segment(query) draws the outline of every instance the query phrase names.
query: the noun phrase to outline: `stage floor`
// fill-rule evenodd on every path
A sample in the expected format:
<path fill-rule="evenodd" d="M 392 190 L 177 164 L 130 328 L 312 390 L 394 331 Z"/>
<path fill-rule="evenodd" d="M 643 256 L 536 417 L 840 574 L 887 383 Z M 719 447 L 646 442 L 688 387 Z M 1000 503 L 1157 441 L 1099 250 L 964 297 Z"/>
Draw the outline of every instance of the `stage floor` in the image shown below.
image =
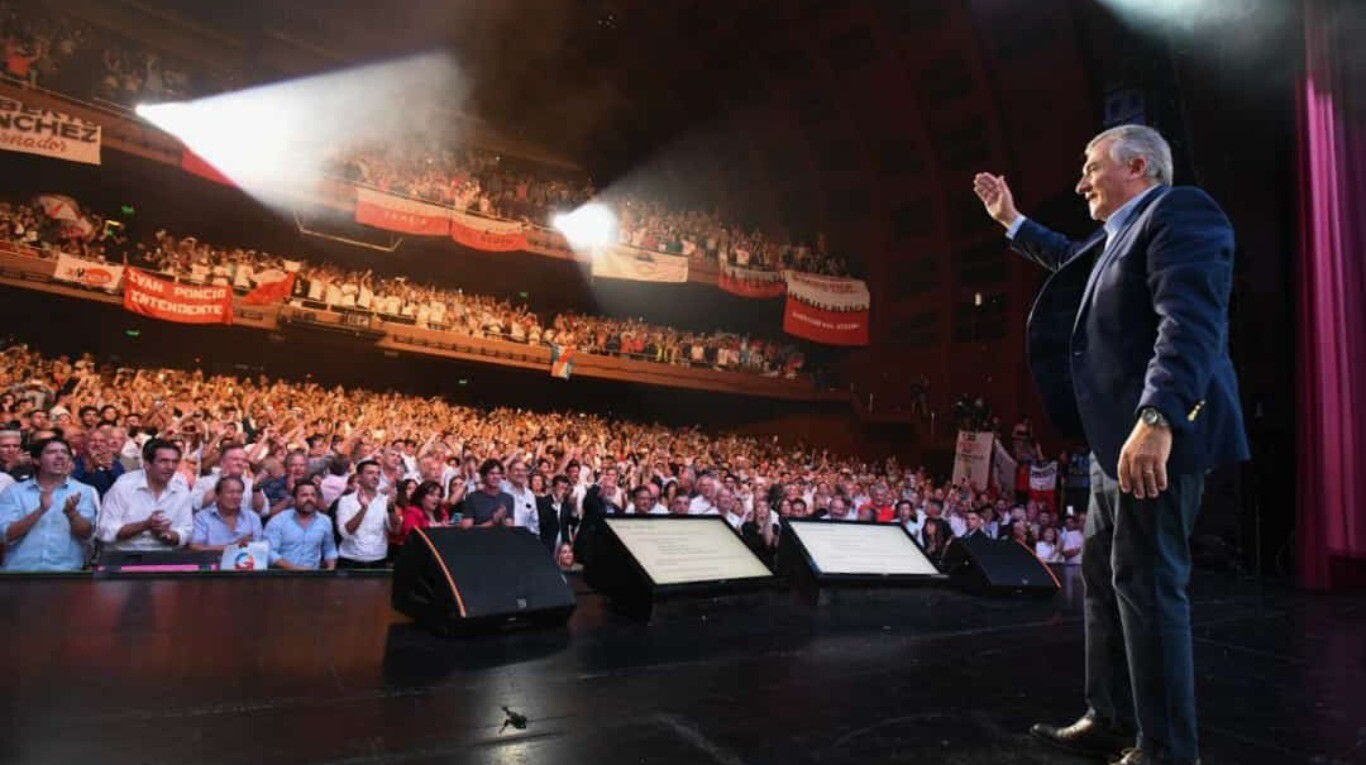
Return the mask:
<path fill-rule="evenodd" d="M 665 605 L 647 625 L 612 614 L 598 597 L 587 593 L 566 630 L 443 640 L 416 629 L 389 608 L 387 578 L 41 580 L 0 582 L 0 707 L 5 723 L 0 763 L 262 762 L 679 763 L 688 765 L 790 763 L 1081 763 L 1046 750 L 1024 735 L 1033 720 L 1069 721 L 1082 710 L 1080 582 L 1069 576 L 1064 593 L 1045 601 L 978 599 L 942 589 L 837 593 L 812 607 L 785 593 Z M 1201 573 L 1194 586 L 1198 696 L 1207 764 L 1366 763 L 1366 597 L 1312 595 Z M 506 724 L 505 707 L 526 717 L 524 728 Z"/>

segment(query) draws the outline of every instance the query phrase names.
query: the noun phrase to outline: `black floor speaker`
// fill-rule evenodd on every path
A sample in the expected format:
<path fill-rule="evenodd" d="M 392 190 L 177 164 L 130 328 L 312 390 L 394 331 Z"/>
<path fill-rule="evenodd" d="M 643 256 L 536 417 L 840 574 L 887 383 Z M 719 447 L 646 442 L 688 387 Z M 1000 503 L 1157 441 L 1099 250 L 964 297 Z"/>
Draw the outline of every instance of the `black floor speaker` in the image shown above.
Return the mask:
<path fill-rule="evenodd" d="M 1060 583 L 1052 570 L 1024 545 L 1012 539 L 995 540 L 980 533 L 969 537 L 953 539 L 944 554 L 942 568 L 950 577 L 951 582 L 971 592 L 983 594 L 1020 594 L 1049 596 L 1060 588 Z"/>
<path fill-rule="evenodd" d="M 549 626 L 564 623 L 575 609 L 575 597 L 565 578 L 540 540 L 524 528 L 492 527 L 471 529 L 447 528 L 415 529 L 411 534 L 394 563 L 392 607 L 439 634 L 464 634 L 527 625 Z"/>

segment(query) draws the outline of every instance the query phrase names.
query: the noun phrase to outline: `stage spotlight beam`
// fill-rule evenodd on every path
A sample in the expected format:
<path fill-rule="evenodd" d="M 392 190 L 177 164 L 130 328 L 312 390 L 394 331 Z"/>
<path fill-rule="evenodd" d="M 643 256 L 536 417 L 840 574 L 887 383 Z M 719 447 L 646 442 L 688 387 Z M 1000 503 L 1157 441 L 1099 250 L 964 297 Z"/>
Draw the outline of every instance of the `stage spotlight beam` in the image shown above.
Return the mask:
<path fill-rule="evenodd" d="M 589 252 L 607 246 L 616 240 L 618 226 L 616 216 L 605 204 L 590 202 L 569 213 L 555 215 L 552 219 L 552 225 L 562 233 L 572 248 L 577 252 Z"/>

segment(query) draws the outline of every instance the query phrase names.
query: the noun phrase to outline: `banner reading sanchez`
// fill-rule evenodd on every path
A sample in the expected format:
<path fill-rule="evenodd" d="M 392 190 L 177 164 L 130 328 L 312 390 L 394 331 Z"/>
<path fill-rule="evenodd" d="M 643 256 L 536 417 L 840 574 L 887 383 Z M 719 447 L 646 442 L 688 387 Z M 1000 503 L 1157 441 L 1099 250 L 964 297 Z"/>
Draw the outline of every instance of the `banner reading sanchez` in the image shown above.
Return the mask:
<path fill-rule="evenodd" d="M 89 164 L 101 165 L 101 126 L 62 113 L 35 107 L 25 107 L 21 102 L 0 96 L 0 149 L 35 154 Z"/>
<path fill-rule="evenodd" d="M 232 290 L 227 286 L 203 286 L 180 284 L 157 277 L 135 268 L 125 270 L 124 307 L 128 311 L 167 321 L 196 324 L 232 323 L 233 313 Z"/>
<path fill-rule="evenodd" d="M 860 346 L 869 344 L 869 314 L 870 296 L 866 283 L 857 279 L 821 276 L 788 270 L 783 272 L 786 283 L 787 298 L 784 316 L 784 332 L 816 342 L 833 345 Z"/>

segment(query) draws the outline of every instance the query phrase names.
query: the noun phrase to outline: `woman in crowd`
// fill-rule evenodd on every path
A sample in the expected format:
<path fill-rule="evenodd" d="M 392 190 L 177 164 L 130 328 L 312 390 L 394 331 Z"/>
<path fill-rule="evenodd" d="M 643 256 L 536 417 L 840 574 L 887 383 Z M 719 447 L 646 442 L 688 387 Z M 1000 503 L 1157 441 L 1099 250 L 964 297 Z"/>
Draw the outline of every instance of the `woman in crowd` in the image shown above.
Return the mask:
<path fill-rule="evenodd" d="M 1050 564 L 1063 563 L 1058 538 L 1058 533 L 1056 527 L 1043 527 L 1039 540 L 1035 543 L 1035 554 L 1042 562 Z"/>
<path fill-rule="evenodd" d="M 951 533 L 947 523 L 943 519 L 933 518 L 926 520 L 922 529 L 922 546 L 930 560 L 936 564 L 940 563 L 951 538 Z"/>
<path fill-rule="evenodd" d="M 399 505 L 401 518 L 401 524 L 396 538 L 391 543 L 400 546 L 406 543 L 413 530 L 448 525 L 449 516 L 442 500 L 441 485 L 433 481 L 424 481 L 416 486 L 407 502 Z"/>

